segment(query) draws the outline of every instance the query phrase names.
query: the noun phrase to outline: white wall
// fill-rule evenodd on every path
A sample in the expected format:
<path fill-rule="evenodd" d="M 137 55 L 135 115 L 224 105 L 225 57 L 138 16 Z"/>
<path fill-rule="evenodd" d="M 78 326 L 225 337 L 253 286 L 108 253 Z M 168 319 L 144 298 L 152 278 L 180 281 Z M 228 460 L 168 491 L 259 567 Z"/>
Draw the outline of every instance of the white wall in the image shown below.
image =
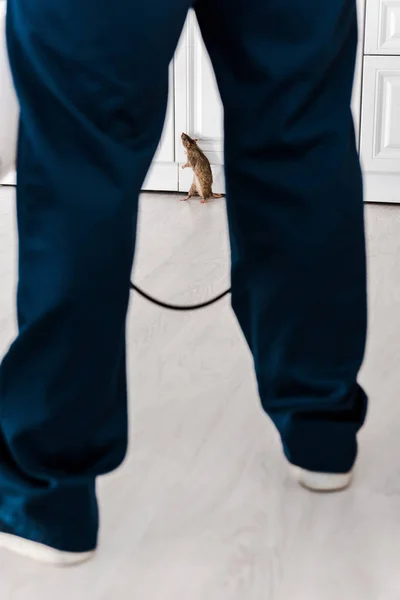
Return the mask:
<path fill-rule="evenodd" d="M 0 0 L 0 182 L 9 172 L 14 170 L 15 152 L 18 122 L 18 107 L 13 88 L 9 68 L 6 50 L 5 35 L 5 24 L 6 4 L 5 0 Z"/>

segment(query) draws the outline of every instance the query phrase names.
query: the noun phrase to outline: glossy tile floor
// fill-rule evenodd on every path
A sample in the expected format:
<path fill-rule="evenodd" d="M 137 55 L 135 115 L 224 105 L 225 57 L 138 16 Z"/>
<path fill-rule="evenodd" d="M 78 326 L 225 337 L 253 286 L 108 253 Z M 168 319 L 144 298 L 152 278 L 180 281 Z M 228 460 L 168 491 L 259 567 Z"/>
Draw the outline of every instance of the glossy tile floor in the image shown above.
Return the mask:
<path fill-rule="evenodd" d="M 132 302 L 129 319 L 129 354 L 131 438 L 130 456 L 120 470 L 99 482 L 102 513 L 101 548 L 95 561 L 71 570 L 54 570 L 0 551 L 0 599 L 9 600 L 400 600 L 400 207 L 368 206 L 367 210 L 371 307 L 369 348 L 362 378 L 371 395 L 369 420 L 361 435 L 361 455 L 353 488 L 343 494 L 326 496 L 308 493 L 290 480 L 274 430 L 259 408 L 251 361 L 227 299 L 208 310 L 186 315 L 159 310 L 137 297 Z M 175 195 L 147 195 L 142 196 L 139 246 L 135 280 L 149 290 L 175 302 L 206 298 L 228 284 L 228 248 L 223 200 L 202 207 L 198 201 L 179 203 Z M 14 332 L 13 296 L 15 281 L 15 242 L 12 189 L 0 189 L 0 353 L 5 350 Z"/>

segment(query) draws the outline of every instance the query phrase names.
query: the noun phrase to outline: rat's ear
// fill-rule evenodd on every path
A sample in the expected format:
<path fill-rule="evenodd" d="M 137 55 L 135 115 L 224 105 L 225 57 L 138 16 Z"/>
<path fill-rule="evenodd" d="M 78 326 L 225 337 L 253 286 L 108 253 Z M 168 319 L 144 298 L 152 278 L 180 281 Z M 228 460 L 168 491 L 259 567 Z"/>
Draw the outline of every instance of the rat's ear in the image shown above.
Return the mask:
<path fill-rule="evenodd" d="M 195 142 L 198 142 L 200 140 L 197 138 L 193 138 L 194 143 Z"/>

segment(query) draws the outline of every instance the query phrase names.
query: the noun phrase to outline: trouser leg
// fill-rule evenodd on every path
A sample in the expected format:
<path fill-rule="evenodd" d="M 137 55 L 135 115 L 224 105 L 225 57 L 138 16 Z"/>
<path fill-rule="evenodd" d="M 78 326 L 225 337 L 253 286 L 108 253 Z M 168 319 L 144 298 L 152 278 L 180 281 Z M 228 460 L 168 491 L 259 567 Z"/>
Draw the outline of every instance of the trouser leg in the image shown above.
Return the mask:
<path fill-rule="evenodd" d="M 127 442 L 127 419 L 125 365 L 125 321 L 129 295 L 129 283 L 134 249 L 138 194 L 159 139 L 165 112 L 169 65 L 190 3 L 186 0 L 114 2 L 107 0 L 94 2 L 38 0 L 9 0 L 7 30 L 10 61 L 21 109 L 21 122 L 18 152 L 18 185 L 17 198 L 19 245 L 18 313 L 19 333 L 0 367 L 0 529 L 65 550 L 82 551 L 95 547 L 98 523 L 95 483 L 96 476 L 116 468 L 124 458 Z"/>
<path fill-rule="evenodd" d="M 213 62 L 225 110 L 225 153 L 228 215 L 231 235 L 233 306 L 253 354 L 262 404 L 280 432 L 287 457 L 291 462 L 311 470 L 341 472 L 352 468 L 357 452 L 356 434 L 365 417 L 366 396 L 357 383 L 357 375 L 363 358 L 366 328 L 366 286 L 362 186 L 350 107 L 357 35 L 356 8 L 354 0 L 333 0 L 329 2 L 286 0 L 199 0 L 197 12 L 205 40 Z"/>

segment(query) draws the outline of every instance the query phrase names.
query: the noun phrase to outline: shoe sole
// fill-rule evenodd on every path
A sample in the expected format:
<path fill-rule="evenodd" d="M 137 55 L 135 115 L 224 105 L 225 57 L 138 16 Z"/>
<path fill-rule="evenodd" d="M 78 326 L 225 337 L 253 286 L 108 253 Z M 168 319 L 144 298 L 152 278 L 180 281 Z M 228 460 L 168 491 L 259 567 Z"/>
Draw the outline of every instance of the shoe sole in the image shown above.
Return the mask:
<path fill-rule="evenodd" d="M 95 550 L 81 553 L 61 551 L 43 544 L 29 540 L 7 533 L 0 533 L 0 547 L 36 561 L 50 565 L 64 567 L 71 566 L 83 563 L 91 559 L 95 555 Z"/>
<path fill-rule="evenodd" d="M 293 465 L 291 465 L 291 471 L 293 476 L 301 486 L 311 491 L 323 493 L 330 493 L 342 491 L 349 487 L 352 481 L 353 472 L 336 474 L 337 473 L 325 473 L 309 471 Z"/>

